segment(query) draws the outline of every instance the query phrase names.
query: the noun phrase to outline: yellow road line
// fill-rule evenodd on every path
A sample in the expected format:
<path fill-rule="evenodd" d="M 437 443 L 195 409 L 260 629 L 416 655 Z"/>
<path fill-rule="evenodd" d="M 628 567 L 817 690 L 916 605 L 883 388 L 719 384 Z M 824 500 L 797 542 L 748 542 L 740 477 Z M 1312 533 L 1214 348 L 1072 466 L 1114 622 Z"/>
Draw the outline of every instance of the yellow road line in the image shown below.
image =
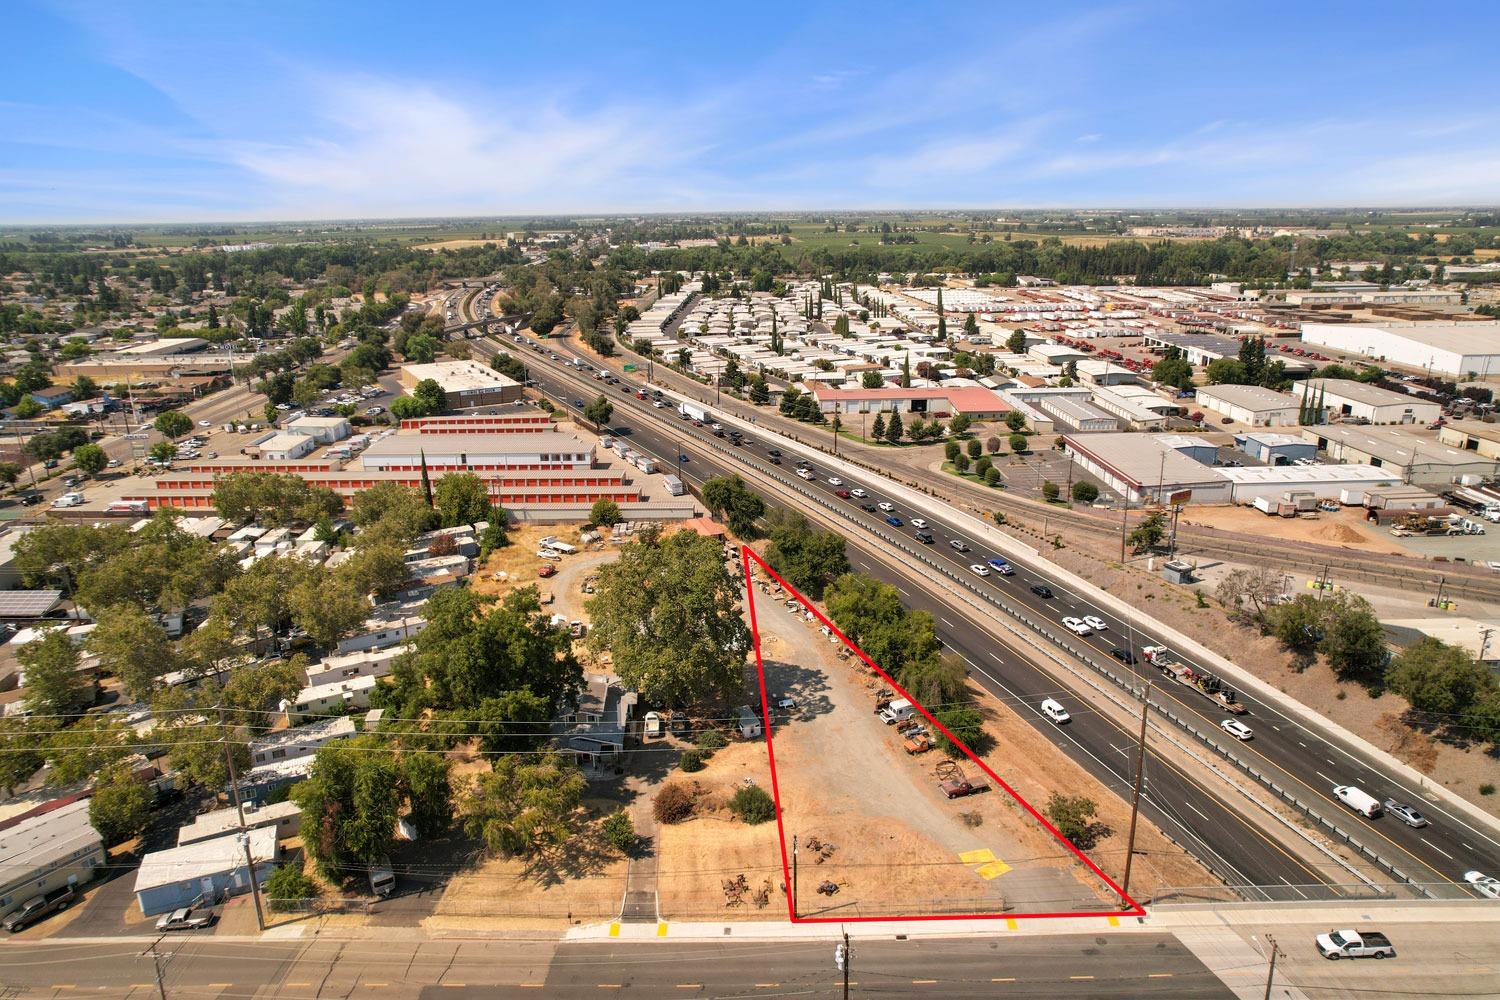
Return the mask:
<path fill-rule="evenodd" d="M 991 849 L 982 849 L 964 852 L 958 855 L 961 862 L 968 864 L 979 864 L 995 860 L 995 856 Z"/>
<path fill-rule="evenodd" d="M 702 989 L 702 983 L 681 983 L 676 985 L 676 988 L 681 989 Z"/>
<path fill-rule="evenodd" d="M 992 978 L 991 983 L 1007 983 L 1016 982 L 1015 977 L 1008 977 L 1006 978 Z"/>
<path fill-rule="evenodd" d="M 928 985 L 936 983 L 936 980 L 930 979 L 916 979 L 912 980 L 912 985 Z"/>
<path fill-rule="evenodd" d="M 1096 978 L 1092 975 L 1076 975 L 1068 977 L 1071 979 L 1069 980 L 1082 981 L 1090 981 Z"/>
<path fill-rule="evenodd" d="M 602 989 L 618 989 L 623 988 L 623 984 L 613 983 L 603 983 L 597 984 L 597 988 Z"/>
<path fill-rule="evenodd" d="M 1148 978 L 1171 978 L 1175 974 L 1169 973 L 1154 973 L 1148 974 Z"/>

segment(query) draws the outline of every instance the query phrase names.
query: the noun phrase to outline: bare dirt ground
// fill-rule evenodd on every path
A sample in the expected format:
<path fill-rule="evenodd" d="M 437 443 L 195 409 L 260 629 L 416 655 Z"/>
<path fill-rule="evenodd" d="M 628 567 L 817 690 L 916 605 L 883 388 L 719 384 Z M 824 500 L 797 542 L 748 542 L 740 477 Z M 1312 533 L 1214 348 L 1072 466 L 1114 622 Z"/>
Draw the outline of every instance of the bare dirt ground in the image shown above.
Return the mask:
<path fill-rule="evenodd" d="M 1371 524 L 1358 514 L 1354 507 L 1336 513 L 1321 512 L 1314 518 L 1273 518 L 1253 508 L 1243 507 L 1214 506 L 1210 507 L 1194 507 L 1181 519 L 1184 524 L 1205 526 L 1249 534 L 1263 534 L 1274 531 L 1277 538 L 1311 542 L 1324 545 L 1334 545 L 1363 551 L 1401 554 L 1406 551 L 1396 544 L 1388 532 Z"/>
<path fill-rule="evenodd" d="M 879 682 L 856 660 L 840 661 L 835 653 L 841 648 L 813 624 L 758 591 L 756 608 L 770 699 L 791 695 L 799 701 L 796 713 L 773 732 L 786 834 L 834 844 L 834 851 L 821 861 L 804 847 L 798 911 L 804 915 L 903 915 L 944 912 L 1052 912 L 1118 905 L 1119 897 L 1001 788 L 958 800 L 945 799 L 933 774 L 940 752 L 911 757 L 901 749 L 895 731 L 872 714 Z M 817 887 L 826 880 L 840 886 L 833 897 L 818 896 Z M 989 782 L 970 761 L 963 768 L 972 782 Z"/>

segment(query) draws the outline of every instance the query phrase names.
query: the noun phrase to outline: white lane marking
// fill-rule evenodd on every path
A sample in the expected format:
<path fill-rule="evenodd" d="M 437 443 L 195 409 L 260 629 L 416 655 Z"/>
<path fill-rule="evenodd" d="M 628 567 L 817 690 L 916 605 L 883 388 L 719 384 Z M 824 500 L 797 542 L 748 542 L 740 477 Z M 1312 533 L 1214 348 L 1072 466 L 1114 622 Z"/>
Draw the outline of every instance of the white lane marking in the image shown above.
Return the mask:
<path fill-rule="evenodd" d="M 1456 859 L 1445 851 L 1433 844 L 1424 837 L 1419 836 L 1419 840 L 1451 861 Z"/>
<path fill-rule="evenodd" d="M 1200 816 L 1205 822 L 1211 822 L 1210 818 L 1205 814 L 1194 806 L 1191 802 L 1184 802 L 1185 805 Z"/>
<path fill-rule="evenodd" d="M 1315 770 L 1315 774 L 1316 774 L 1325 781 L 1333 782 L 1331 781 L 1333 780 L 1329 778 L 1321 772 Z"/>
<path fill-rule="evenodd" d="M 1304 900 L 1308 898 L 1303 892 L 1290 882 L 1284 877 L 1280 877 L 1282 882 L 1295 892 L 1300 897 L 1304 899 Z"/>
<path fill-rule="evenodd" d="M 945 618 L 940 618 L 944 625 L 948 626 L 950 629 L 955 627 L 952 622 Z"/>

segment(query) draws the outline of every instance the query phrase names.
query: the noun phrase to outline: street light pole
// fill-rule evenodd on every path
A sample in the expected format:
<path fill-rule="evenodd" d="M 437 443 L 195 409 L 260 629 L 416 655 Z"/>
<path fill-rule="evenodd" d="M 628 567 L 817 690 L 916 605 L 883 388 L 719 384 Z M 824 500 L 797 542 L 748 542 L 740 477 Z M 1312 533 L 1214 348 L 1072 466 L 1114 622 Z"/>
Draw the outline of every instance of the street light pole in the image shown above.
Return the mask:
<path fill-rule="evenodd" d="M 1266 939 L 1270 946 L 1269 965 L 1267 979 L 1263 996 L 1264 1000 L 1270 1000 L 1271 993 L 1273 986 L 1277 958 L 1279 953 L 1279 949 L 1272 935 L 1267 934 Z"/>
<path fill-rule="evenodd" d="M 798 836 L 794 833 L 793 838 L 792 855 L 791 911 L 794 919 L 797 914 L 798 858 Z"/>
<path fill-rule="evenodd" d="M 247 871 L 256 914 L 258 929 L 262 931 L 266 929 L 265 918 L 258 884 L 256 880 L 253 857 L 235 765 L 227 736 L 223 705 L 217 706 L 220 732 L 220 741 L 224 751 L 226 764 L 230 780 L 230 789 L 239 820 L 240 833 L 244 843 L 247 861 Z"/>

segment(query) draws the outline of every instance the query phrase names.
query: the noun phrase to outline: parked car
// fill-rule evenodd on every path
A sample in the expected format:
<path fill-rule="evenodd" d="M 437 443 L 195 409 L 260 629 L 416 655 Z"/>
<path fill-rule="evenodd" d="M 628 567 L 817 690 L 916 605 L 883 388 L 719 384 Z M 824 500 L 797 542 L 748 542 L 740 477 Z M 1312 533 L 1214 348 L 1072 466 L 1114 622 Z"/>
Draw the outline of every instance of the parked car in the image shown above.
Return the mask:
<path fill-rule="evenodd" d="M 162 916 L 156 923 L 156 930 L 160 932 L 191 930 L 206 928 L 213 923 L 215 918 L 213 912 L 204 912 L 198 911 L 191 907 L 185 907 L 174 910 Z"/>
<path fill-rule="evenodd" d="M 1421 828 L 1429 825 L 1428 820 L 1424 817 L 1412 806 L 1405 804 L 1393 799 L 1387 799 L 1384 803 L 1385 810 L 1407 825 L 1413 828 Z"/>
<path fill-rule="evenodd" d="M 71 885 L 66 885 L 27 900 L 19 907 L 6 916 L 3 926 L 6 931 L 16 933 L 52 914 L 67 908 L 76 897 L 76 892 Z"/>

